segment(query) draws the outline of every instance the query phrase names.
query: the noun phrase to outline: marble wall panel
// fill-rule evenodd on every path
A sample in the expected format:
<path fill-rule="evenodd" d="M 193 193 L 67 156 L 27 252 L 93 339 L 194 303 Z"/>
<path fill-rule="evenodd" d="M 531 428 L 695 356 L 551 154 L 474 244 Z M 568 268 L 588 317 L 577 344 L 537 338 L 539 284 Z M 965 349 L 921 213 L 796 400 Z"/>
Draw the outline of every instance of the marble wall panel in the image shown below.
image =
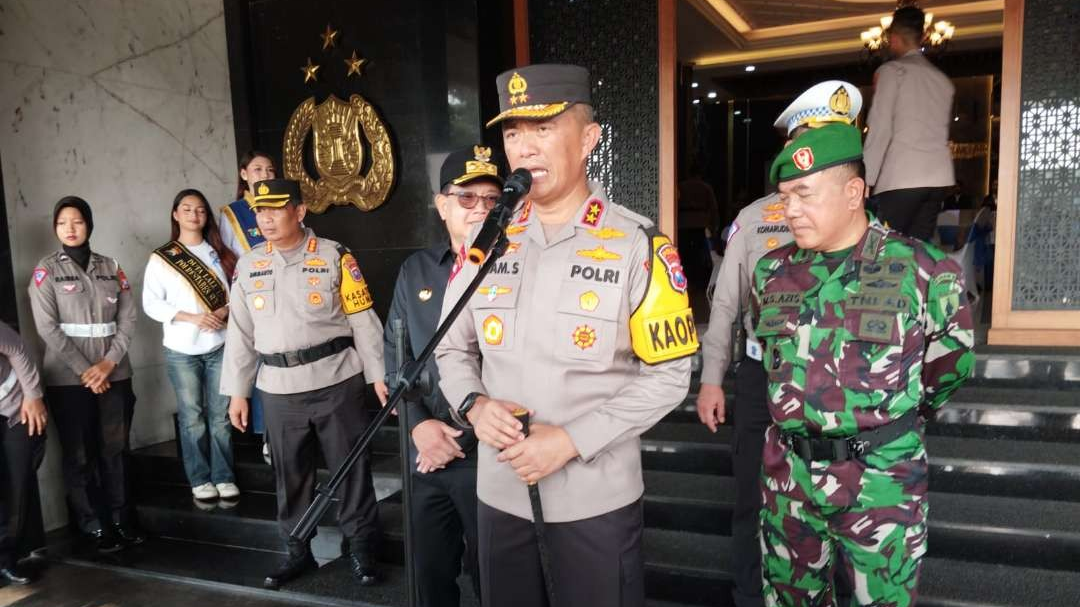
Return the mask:
<path fill-rule="evenodd" d="M 0 149 L 21 332 L 40 350 L 24 290 L 36 261 L 58 247 L 51 231 L 51 209 L 57 198 L 77 193 L 91 203 L 95 216 L 92 248 L 119 259 L 139 296 L 143 268 L 150 251 L 169 237 L 168 208 L 175 193 L 186 186 L 201 189 L 215 206 L 230 200 L 235 186 L 235 148 L 222 0 L 0 0 Z M 138 332 L 131 349 L 138 401 L 131 438 L 135 447 L 173 438 L 175 401 L 163 367 L 159 325 L 140 313 Z M 40 474 L 47 527 L 53 528 L 67 523 L 59 470 L 59 445 L 52 443 Z"/>

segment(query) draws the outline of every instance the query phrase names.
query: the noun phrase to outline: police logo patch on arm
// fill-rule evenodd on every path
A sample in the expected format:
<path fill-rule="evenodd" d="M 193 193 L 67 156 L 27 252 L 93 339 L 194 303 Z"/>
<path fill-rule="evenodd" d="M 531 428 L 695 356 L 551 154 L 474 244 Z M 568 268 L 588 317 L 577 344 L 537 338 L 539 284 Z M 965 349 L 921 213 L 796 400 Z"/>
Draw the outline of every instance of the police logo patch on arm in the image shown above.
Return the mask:
<path fill-rule="evenodd" d="M 630 317 L 631 340 L 634 352 L 644 363 L 655 364 L 695 354 L 699 347 L 698 337 L 686 290 L 687 283 L 676 248 L 671 244 L 670 239 L 653 228 L 644 230 L 649 235 L 650 261 L 648 268 L 649 278 L 644 297 Z"/>
<path fill-rule="evenodd" d="M 372 308 L 373 302 L 365 280 L 355 259 L 351 253 L 347 252 L 341 255 L 340 262 L 341 276 L 340 293 L 342 308 L 345 314 L 350 315 Z"/>

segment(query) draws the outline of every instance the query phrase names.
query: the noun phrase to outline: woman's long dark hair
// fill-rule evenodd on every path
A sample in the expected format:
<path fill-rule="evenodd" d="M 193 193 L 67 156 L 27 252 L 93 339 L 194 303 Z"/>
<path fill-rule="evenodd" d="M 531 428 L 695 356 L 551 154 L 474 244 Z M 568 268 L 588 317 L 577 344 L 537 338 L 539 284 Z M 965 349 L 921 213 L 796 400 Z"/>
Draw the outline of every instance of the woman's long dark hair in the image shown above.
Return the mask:
<path fill-rule="evenodd" d="M 236 196 L 236 200 L 243 199 L 245 192 L 249 192 L 249 184 L 239 174 L 239 170 L 246 169 L 251 162 L 255 159 L 261 157 L 265 158 L 273 164 L 273 158 L 267 153 L 257 150 L 249 150 L 240 157 L 238 171 L 238 184 Z"/>
<path fill-rule="evenodd" d="M 182 200 L 187 197 L 194 197 L 200 200 L 206 212 L 207 219 L 202 231 L 202 236 L 217 254 L 227 282 L 231 281 L 237 260 L 237 256 L 229 247 L 225 245 L 221 237 L 218 226 L 211 208 L 206 198 L 199 190 L 190 188 L 182 190 L 175 196 L 170 213 L 171 231 L 171 240 L 178 240 L 180 233 L 180 227 L 173 215 Z"/>

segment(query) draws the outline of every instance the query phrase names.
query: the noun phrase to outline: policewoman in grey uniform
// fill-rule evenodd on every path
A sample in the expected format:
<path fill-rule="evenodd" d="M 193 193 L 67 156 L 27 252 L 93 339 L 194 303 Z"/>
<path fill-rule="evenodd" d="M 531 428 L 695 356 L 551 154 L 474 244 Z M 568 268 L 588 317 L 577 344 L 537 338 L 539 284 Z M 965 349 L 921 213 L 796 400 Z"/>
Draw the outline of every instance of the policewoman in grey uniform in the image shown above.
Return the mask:
<path fill-rule="evenodd" d="M 342 244 L 316 236 L 300 224 L 306 211 L 297 181 L 276 179 L 257 182 L 252 206 L 266 242 L 243 255 L 237 263 L 230 298 L 230 315 L 221 378 L 221 393 L 231 396 L 229 413 L 232 424 L 243 432 L 247 427 L 252 384 L 262 399 L 275 474 L 279 525 L 283 536 L 288 536 L 313 499 L 317 467 L 316 442 L 331 468 L 342 461 L 369 421 L 362 405 L 366 378 L 381 399 L 385 398 L 382 327 L 374 311 L 366 282 L 353 255 Z M 379 535 L 375 494 L 366 455 L 353 467 L 338 493 L 340 526 L 347 541 L 351 571 L 363 586 L 377 582 L 375 554 Z M 264 580 L 264 585 L 272 589 L 317 567 L 308 545 L 288 539 L 288 556 L 279 569 Z"/>
<path fill-rule="evenodd" d="M 91 251 L 89 241 L 94 221 L 87 201 L 70 195 L 57 202 L 53 215 L 54 231 L 63 248 L 41 259 L 33 273 L 28 290 L 36 328 L 45 344 L 43 370 L 46 399 L 54 417 L 62 448 L 64 476 L 72 519 L 78 529 L 93 538 L 99 551 L 109 552 L 121 549 L 126 544 L 142 543 L 143 539 L 130 525 L 125 461 L 134 402 L 128 351 L 136 324 L 136 309 L 129 283 L 117 260 Z"/>

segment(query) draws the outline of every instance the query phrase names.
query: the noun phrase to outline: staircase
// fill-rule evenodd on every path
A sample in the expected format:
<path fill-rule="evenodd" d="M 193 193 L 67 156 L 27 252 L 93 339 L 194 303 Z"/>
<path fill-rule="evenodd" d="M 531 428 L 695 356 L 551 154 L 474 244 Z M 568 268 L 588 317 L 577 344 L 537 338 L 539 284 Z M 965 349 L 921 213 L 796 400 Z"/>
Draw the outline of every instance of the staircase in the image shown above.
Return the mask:
<path fill-rule="evenodd" d="M 1072 605 L 1080 603 L 1080 350 L 1059 351 L 980 348 L 974 376 L 927 429 L 931 467 L 930 543 L 922 574 L 919 605 L 926 607 Z M 192 500 L 173 441 L 145 448 L 134 453 L 139 520 L 152 537 L 144 546 L 124 552 L 114 559 L 56 550 L 63 558 L 213 584 L 241 587 L 260 595 L 262 578 L 279 562 L 282 545 L 275 522 L 274 479 L 256 444 L 239 437 L 236 446 L 238 483 L 245 493 L 235 508 L 204 507 Z M 651 606 L 730 605 L 729 562 L 741 556 L 730 553 L 730 518 L 733 499 L 728 426 L 713 435 L 697 422 L 694 404 L 696 379 L 690 397 L 644 436 L 646 586 Z M 374 445 L 373 469 L 380 500 L 386 582 L 372 589 L 359 588 L 337 557 L 340 535 L 329 513 L 312 547 L 323 568 L 272 595 L 302 603 L 340 605 L 404 605 L 403 558 L 396 427 L 381 429 Z M 474 599 L 465 587 L 466 605 Z"/>

